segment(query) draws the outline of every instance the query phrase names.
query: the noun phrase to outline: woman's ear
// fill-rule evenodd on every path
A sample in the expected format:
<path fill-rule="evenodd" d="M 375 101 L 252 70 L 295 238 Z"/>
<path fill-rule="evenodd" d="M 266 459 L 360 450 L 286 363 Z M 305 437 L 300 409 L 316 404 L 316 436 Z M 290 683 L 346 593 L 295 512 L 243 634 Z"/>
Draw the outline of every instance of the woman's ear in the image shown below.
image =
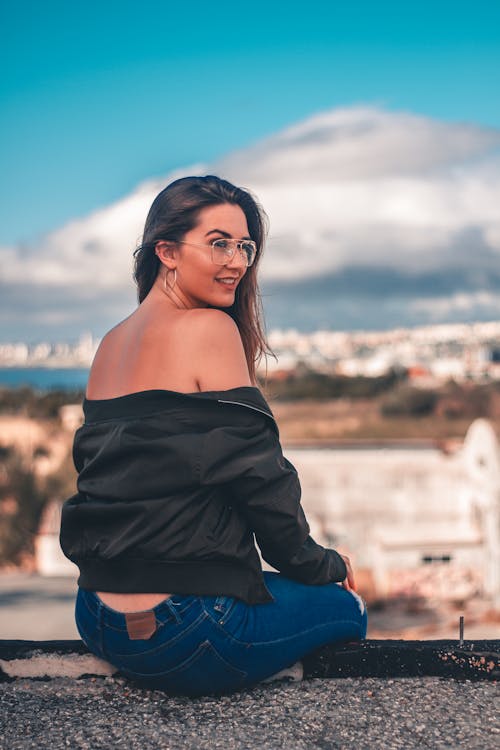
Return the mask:
<path fill-rule="evenodd" d="M 176 254 L 177 248 L 176 243 L 164 240 L 159 240 L 155 246 L 155 253 L 159 256 L 160 260 L 164 262 L 168 260 L 176 260 Z M 165 264 L 172 268 L 174 267 L 167 263 Z"/>

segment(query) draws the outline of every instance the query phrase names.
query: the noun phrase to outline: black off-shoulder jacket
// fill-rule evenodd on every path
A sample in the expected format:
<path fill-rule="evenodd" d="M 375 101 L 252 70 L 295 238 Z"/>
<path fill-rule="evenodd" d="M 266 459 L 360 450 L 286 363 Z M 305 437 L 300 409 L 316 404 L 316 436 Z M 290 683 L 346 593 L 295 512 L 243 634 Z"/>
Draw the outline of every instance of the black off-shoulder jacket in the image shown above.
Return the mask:
<path fill-rule="evenodd" d="M 322 547 L 313 540 L 300 502 L 301 488 L 296 468 L 282 454 L 277 423 L 259 387 L 242 386 L 226 390 L 188 393 L 159 389 L 141 391 L 110 399 L 83 399 L 84 423 L 76 430 L 73 445 L 73 460 L 78 473 L 77 492 L 63 503 L 59 541 L 64 554 L 79 567 L 78 584 L 82 589 L 129 593 L 137 592 L 235 596 L 251 604 L 274 601 L 264 581 L 256 541 L 265 560 L 287 577 L 310 585 L 344 580 L 347 574 L 345 562 L 335 550 Z"/>

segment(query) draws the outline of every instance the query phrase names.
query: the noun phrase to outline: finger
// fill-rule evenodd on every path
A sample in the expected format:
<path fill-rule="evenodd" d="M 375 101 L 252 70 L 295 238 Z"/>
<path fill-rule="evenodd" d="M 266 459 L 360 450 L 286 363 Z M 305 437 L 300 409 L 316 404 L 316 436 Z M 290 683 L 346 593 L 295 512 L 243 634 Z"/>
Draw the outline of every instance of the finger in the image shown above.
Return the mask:
<path fill-rule="evenodd" d="M 351 571 L 349 571 L 348 578 L 349 587 L 356 591 L 357 589 L 356 584 L 354 578 L 353 572 Z"/>

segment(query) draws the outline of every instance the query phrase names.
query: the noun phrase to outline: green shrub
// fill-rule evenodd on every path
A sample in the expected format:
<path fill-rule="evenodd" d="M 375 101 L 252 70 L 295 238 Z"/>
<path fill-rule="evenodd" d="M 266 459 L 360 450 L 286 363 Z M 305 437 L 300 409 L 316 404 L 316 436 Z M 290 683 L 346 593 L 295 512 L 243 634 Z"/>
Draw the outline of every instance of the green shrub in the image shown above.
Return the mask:
<path fill-rule="evenodd" d="M 380 405 L 381 415 L 390 417 L 399 416 L 411 416 L 418 417 L 427 416 L 433 413 L 435 407 L 438 399 L 438 395 L 434 390 L 422 389 L 416 388 L 405 384 L 383 399 Z"/>
<path fill-rule="evenodd" d="M 339 398 L 366 399 L 375 397 L 389 390 L 406 378 L 406 371 L 392 369 L 386 374 L 377 377 L 334 375 L 316 372 L 310 369 L 303 363 L 296 374 L 291 375 L 284 381 L 273 381 L 270 390 L 272 390 L 272 397 L 282 401 L 303 399 L 307 398 L 321 400 Z"/>
<path fill-rule="evenodd" d="M 0 387 L 0 414 L 16 414 L 34 418 L 49 419 L 57 417 L 59 408 L 63 405 L 77 403 L 82 403 L 85 389 L 37 391 L 30 386 L 8 387 Z"/>

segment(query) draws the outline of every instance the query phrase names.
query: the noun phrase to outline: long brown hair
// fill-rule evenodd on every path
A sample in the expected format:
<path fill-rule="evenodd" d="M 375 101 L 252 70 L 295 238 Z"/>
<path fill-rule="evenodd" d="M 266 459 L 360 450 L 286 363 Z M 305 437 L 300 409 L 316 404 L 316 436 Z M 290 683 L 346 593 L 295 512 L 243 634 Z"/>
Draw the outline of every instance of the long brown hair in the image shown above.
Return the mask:
<path fill-rule="evenodd" d="M 156 243 L 161 240 L 180 241 L 196 225 L 199 212 L 207 206 L 228 203 L 240 206 L 246 217 L 250 236 L 257 246 L 257 253 L 253 264 L 248 268 L 236 290 L 234 303 L 229 307 L 221 308 L 233 318 L 239 329 L 252 382 L 256 384 L 256 368 L 263 355 L 271 354 L 276 357 L 266 339 L 264 317 L 261 296 L 257 281 L 257 272 L 268 230 L 268 216 L 249 190 L 237 187 L 222 178 L 213 175 L 184 177 L 173 181 L 156 196 L 147 215 L 141 243 L 134 252 L 134 271 L 133 276 L 138 288 L 138 303 L 142 302 L 151 289 L 157 277 L 161 262 L 154 250 Z"/>

